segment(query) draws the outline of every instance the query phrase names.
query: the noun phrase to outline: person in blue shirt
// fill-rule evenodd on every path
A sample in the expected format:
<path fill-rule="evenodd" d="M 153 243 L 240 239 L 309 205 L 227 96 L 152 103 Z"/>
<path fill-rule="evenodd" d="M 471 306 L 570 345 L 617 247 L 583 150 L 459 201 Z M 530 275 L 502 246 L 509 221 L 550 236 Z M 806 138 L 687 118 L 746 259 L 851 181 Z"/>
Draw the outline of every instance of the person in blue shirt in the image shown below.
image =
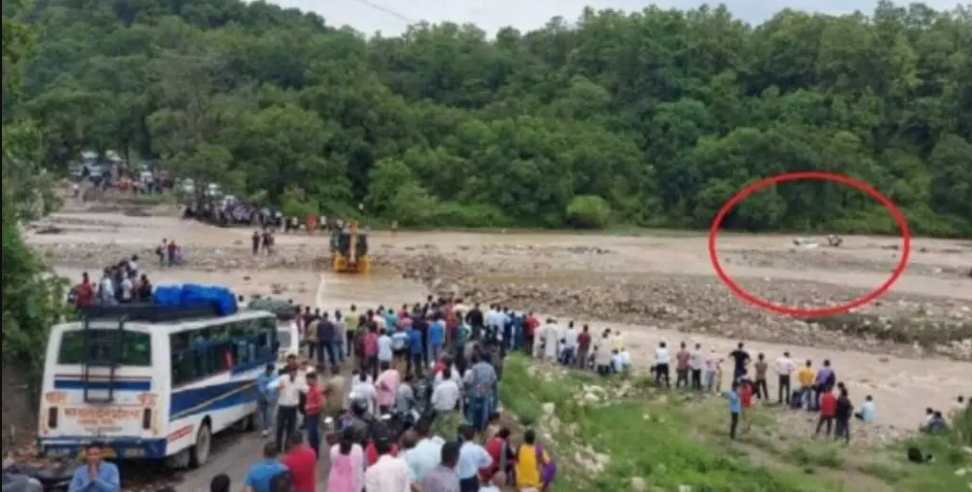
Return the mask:
<path fill-rule="evenodd" d="M 268 363 L 265 368 L 265 372 L 258 376 L 257 381 L 258 397 L 257 395 L 258 407 L 258 415 L 260 420 L 261 434 L 264 438 L 268 436 L 273 425 L 273 411 L 277 397 L 277 390 L 270 385 L 276 378 L 274 363 Z"/>
<path fill-rule="evenodd" d="M 421 378 L 424 355 L 423 344 L 423 338 L 421 332 L 411 326 L 408 330 L 409 344 L 408 342 L 409 352 L 409 356 L 406 371 L 406 373 L 412 373 L 412 368 L 415 367 L 415 375 L 416 379 Z"/>
<path fill-rule="evenodd" d="M 272 442 L 265 443 L 263 453 L 264 459 L 250 467 L 245 479 L 245 492 L 271 492 L 271 483 L 274 477 L 282 473 L 289 473 L 288 468 L 277 459 L 278 451 L 276 444 Z"/>
<path fill-rule="evenodd" d="M 76 469 L 69 486 L 69 492 L 116 492 L 121 490 L 118 468 L 114 464 L 102 461 L 102 450 L 104 446 L 98 442 L 86 445 L 85 452 L 86 463 Z"/>
<path fill-rule="evenodd" d="M 730 438 L 735 440 L 739 419 L 742 409 L 741 399 L 739 395 L 739 383 L 734 380 L 730 391 L 723 394 L 728 400 L 731 419 L 730 430 Z"/>
<path fill-rule="evenodd" d="M 439 314 L 429 327 L 429 349 L 433 361 L 438 361 L 444 343 L 445 333 L 445 322 Z"/>
<path fill-rule="evenodd" d="M 398 324 L 399 319 L 395 312 L 393 308 L 389 308 L 384 316 L 386 324 L 386 328 L 389 333 L 393 333 Z"/>
<path fill-rule="evenodd" d="M 524 331 L 523 333 L 524 318 L 522 313 L 512 312 L 512 319 L 514 335 L 514 342 L 511 349 L 514 350 L 521 348 L 524 344 Z"/>

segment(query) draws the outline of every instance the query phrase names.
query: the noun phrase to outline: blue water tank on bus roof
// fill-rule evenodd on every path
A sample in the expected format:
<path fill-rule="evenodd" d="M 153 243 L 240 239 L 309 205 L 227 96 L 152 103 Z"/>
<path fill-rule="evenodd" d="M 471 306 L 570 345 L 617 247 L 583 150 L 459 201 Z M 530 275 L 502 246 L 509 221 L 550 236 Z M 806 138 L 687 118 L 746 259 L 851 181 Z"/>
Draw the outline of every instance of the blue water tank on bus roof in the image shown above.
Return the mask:
<path fill-rule="evenodd" d="M 222 286 L 206 285 L 188 283 L 188 284 L 161 285 L 156 287 L 153 294 L 153 301 L 157 306 L 190 307 L 203 305 L 214 306 L 221 317 L 236 313 L 238 309 L 236 297 L 232 291 Z"/>
<path fill-rule="evenodd" d="M 174 285 L 160 285 L 155 287 L 153 294 L 153 300 L 154 304 L 162 306 L 179 306 L 181 302 L 182 292 L 182 285 L 176 284 Z"/>
<path fill-rule="evenodd" d="M 237 312 L 237 308 L 236 297 L 232 291 L 225 287 L 212 285 L 190 284 L 184 284 L 182 287 L 181 300 L 180 304 L 184 306 L 189 306 L 207 303 L 216 306 L 218 314 L 222 316 L 230 315 Z"/>

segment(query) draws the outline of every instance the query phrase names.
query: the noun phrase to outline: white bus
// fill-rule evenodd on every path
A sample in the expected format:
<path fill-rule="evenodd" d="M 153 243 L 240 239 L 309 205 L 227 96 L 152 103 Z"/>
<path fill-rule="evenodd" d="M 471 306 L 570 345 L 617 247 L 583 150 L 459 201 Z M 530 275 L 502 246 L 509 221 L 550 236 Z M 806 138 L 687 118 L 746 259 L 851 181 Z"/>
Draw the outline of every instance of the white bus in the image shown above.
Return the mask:
<path fill-rule="evenodd" d="M 278 347 L 276 317 L 267 311 L 244 311 L 221 317 L 198 310 L 145 306 L 92 309 L 82 321 L 56 325 L 49 335 L 42 386 L 38 439 L 42 453 L 53 456 L 75 454 L 85 444 L 94 441 L 107 443 L 119 458 L 165 459 L 171 467 L 200 466 L 208 460 L 212 435 L 236 424 L 251 426 L 256 409 L 256 379 L 268 363 L 276 363 Z"/>

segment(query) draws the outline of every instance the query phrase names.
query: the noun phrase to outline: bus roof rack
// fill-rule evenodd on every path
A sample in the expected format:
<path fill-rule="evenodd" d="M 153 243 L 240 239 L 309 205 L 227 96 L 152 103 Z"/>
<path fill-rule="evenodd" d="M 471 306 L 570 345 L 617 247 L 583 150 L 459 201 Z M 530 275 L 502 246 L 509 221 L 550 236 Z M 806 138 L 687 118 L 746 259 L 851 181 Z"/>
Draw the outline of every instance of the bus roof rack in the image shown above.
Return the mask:
<path fill-rule="evenodd" d="M 103 306 L 99 305 L 80 308 L 81 316 L 89 321 L 98 320 L 115 320 L 123 318 L 129 321 L 167 322 L 188 319 L 193 319 L 219 317 L 218 307 L 213 303 L 203 303 L 188 305 L 160 305 L 152 303 L 134 303 L 125 305 Z"/>

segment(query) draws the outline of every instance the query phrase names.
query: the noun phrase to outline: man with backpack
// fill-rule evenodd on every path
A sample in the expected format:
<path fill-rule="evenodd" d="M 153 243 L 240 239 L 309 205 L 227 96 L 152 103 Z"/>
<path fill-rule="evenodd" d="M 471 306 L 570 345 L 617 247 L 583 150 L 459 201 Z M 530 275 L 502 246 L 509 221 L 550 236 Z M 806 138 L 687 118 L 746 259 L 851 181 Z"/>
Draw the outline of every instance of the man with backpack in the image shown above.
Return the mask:
<path fill-rule="evenodd" d="M 278 448 L 274 442 L 268 442 L 264 445 L 263 454 L 263 459 L 259 462 L 251 466 L 246 476 L 244 492 L 273 492 L 282 488 L 281 481 L 288 481 L 292 482 L 289 469 L 277 459 L 278 453 Z"/>

